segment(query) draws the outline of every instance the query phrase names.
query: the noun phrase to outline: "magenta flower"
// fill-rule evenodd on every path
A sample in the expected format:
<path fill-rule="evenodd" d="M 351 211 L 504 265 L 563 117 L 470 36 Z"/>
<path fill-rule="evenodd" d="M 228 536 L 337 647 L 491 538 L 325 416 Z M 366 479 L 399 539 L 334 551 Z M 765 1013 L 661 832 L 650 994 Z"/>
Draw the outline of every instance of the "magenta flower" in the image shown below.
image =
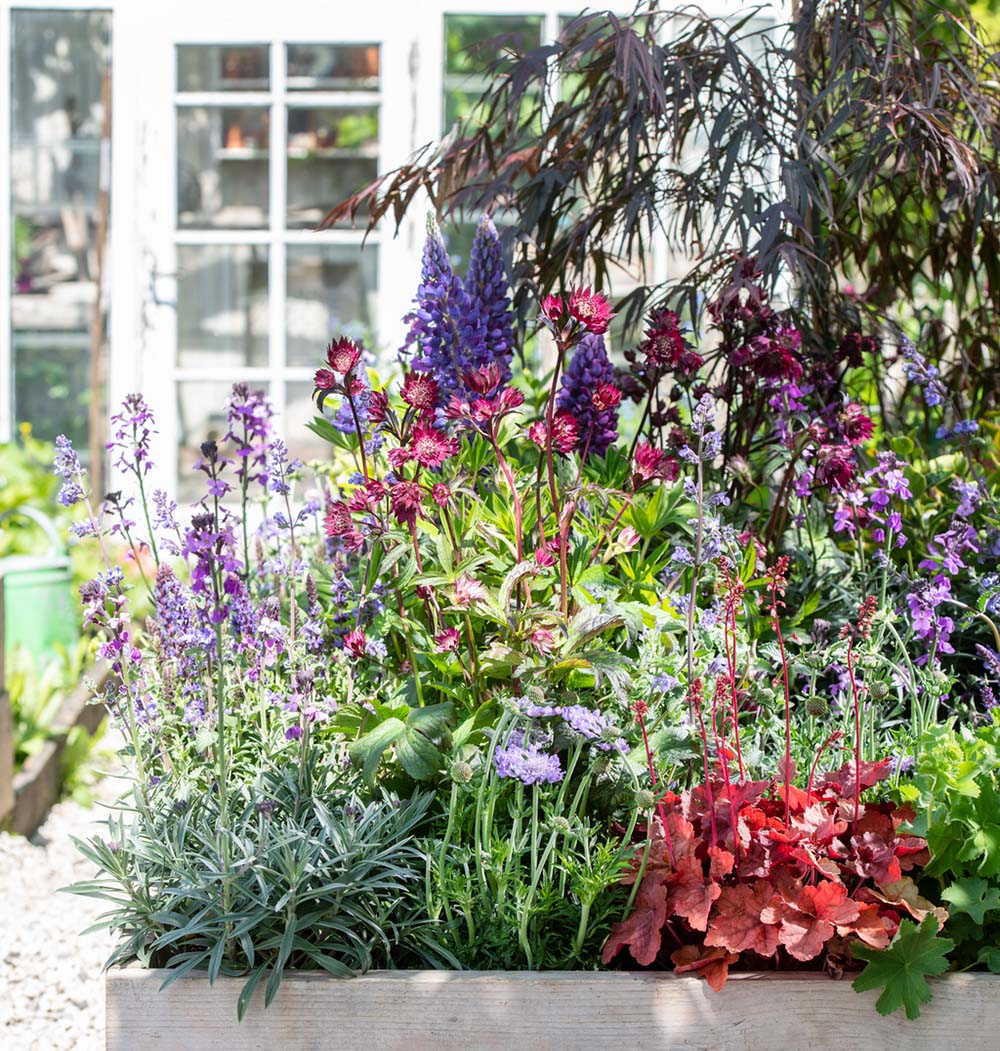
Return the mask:
<path fill-rule="evenodd" d="M 458 630 L 454 628 L 447 628 L 434 637 L 437 650 L 442 653 L 458 651 L 460 640 L 460 635 Z"/>
<path fill-rule="evenodd" d="M 421 424 L 414 428 L 409 447 L 409 456 L 426 468 L 438 468 L 448 459 L 459 452 L 459 444 L 457 439 L 448 437 L 440 431 L 431 426 Z"/>
<path fill-rule="evenodd" d="M 570 290 L 568 312 L 572 318 L 594 335 L 602 335 L 607 331 L 613 316 L 608 300 L 600 292 L 591 292 L 589 287 Z"/>
<path fill-rule="evenodd" d="M 361 359 L 361 350 L 354 342 L 346 338 L 340 338 L 329 345 L 327 351 L 327 362 L 331 370 L 337 375 L 346 377 L 355 367 Z"/>
<path fill-rule="evenodd" d="M 466 573 L 462 573 L 455 582 L 453 602 L 456 606 L 467 607 L 473 603 L 487 598 L 486 590 L 480 581 Z"/>

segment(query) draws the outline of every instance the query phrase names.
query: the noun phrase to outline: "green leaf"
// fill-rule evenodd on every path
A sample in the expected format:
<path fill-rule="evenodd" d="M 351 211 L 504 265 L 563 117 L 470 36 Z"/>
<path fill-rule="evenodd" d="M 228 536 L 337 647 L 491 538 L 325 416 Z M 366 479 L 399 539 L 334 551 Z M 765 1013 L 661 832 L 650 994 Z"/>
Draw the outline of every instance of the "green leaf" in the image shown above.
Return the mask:
<path fill-rule="evenodd" d="M 949 968 L 947 954 L 955 947 L 952 939 L 937 937 L 937 922 L 933 916 L 927 916 L 918 928 L 908 920 L 903 920 L 891 945 L 886 950 L 876 950 L 864 945 L 851 946 L 854 956 L 868 961 L 867 968 L 852 982 L 856 992 L 883 989 L 876 1002 L 876 1008 L 880 1014 L 887 1015 L 901 1007 L 905 1008 L 906 1017 L 911 1020 L 920 1016 L 920 1005 L 930 1002 L 932 995 L 925 977 L 940 975 Z"/>
<path fill-rule="evenodd" d="M 368 781 L 372 781 L 382 755 L 406 730 L 406 724 L 400 719 L 392 717 L 379 724 L 352 744 L 349 750 L 351 760 L 356 764 L 361 765 L 364 778 Z"/>
<path fill-rule="evenodd" d="M 985 913 L 1000 909 L 1000 889 L 981 878 L 967 877 L 959 880 L 942 890 L 942 897 L 951 904 L 953 911 L 967 914 L 979 925 L 983 925 Z"/>
<path fill-rule="evenodd" d="M 1000 947 L 987 946 L 980 949 L 977 958 L 977 963 L 986 966 L 989 971 L 994 974 L 1000 974 Z"/>
<path fill-rule="evenodd" d="M 407 773 L 416 780 L 425 780 L 431 778 L 440 768 L 442 761 L 442 754 L 432 741 L 419 732 L 407 730 L 396 743 L 396 755 L 400 764 Z"/>

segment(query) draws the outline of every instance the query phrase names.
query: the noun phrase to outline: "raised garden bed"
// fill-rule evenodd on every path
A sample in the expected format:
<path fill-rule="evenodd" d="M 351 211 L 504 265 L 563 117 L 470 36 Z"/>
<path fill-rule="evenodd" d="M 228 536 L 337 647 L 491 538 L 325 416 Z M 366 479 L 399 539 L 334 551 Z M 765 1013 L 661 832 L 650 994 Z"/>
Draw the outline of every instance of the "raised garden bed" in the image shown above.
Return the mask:
<path fill-rule="evenodd" d="M 660 973 L 377 971 L 353 980 L 339 980 L 320 972 L 288 973 L 274 1002 L 265 1011 L 259 987 L 242 1023 L 236 1021 L 236 1003 L 242 980 L 221 978 L 211 987 L 205 975 L 191 972 L 160 991 L 168 971 L 128 968 L 109 971 L 107 979 L 107 1051 L 140 1051 L 182 1048 L 186 1051 L 263 1051 L 277 1046 L 309 1051 L 334 1047 L 370 1051 L 510 1051 L 587 1051 L 617 1047 L 704 1051 L 823 1051 L 846 1048 L 856 1051 L 937 1051 L 950 1046 L 967 1051 L 995 1051 L 1000 1020 L 1000 978 L 981 974 L 952 975 L 933 983 L 934 999 L 914 1024 L 900 1014 L 884 1017 L 875 1012 L 876 993 L 856 994 L 848 980 L 835 981 L 818 974 L 735 973 L 722 993 L 714 993 L 700 979 Z"/>

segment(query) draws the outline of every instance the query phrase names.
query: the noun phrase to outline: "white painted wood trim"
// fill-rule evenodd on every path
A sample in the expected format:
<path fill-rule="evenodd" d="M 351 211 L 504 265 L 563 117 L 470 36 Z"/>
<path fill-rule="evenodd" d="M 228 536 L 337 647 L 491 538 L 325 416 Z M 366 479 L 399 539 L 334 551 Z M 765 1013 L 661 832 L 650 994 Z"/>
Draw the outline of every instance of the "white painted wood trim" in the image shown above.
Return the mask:
<path fill-rule="evenodd" d="M 934 998 L 916 1022 L 908 1022 L 900 1013 L 883 1018 L 875 1012 L 875 993 L 856 994 L 848 980 L 834 981 L 820 974 L 738 974 L 717 994 L 697 978 L 652 973 L 381 971 L 345 982 L 314 971 L 287 976 L 270 1008 L 264 1009 L 261 984 L 242 1024 L 236 1022 L 236 1000 L 242 981 L 222 978 L 210 987 L 204 974 L 188 974 L 160 992 L 167 971 L 113 970 L 107 976 L 107 1051 L 263 1051 L 281 1047 L 295 1051 L 549 1051 L 683 1051 L 946 1051 L 997 1051 L 1000 1022 L 1000 977 L 983 974 L 957 974 L 931 982 Z"/>

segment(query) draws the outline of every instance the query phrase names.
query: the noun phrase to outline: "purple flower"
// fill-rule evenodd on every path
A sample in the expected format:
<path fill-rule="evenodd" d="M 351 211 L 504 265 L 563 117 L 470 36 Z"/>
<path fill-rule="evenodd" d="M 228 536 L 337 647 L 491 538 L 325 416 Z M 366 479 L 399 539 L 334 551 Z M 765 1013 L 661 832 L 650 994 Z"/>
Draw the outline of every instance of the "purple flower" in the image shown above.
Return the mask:
<path fill-rule="evenodd" d="M 592 454 L 602 457 L 617 438 L 618 418 L 618 405 L 600 409 L 594 405 L 594 396 L 601 384 L 611 384 L 614 380 L 614 368 L 608 357 L 603 336 L 588 333 L 581 339 L 565 372 L 556 405 L 557 410 L 569 412 L 578 422 L 578 448 L 587 456 Z"/>
<path fill-rule="evenodd" d="M 501 242 L 493 221 L 487 216 L 483 216 L 473 242 L 464 288 L 471 300 L 471 308 L 478 311 L 483 320 L 485 331 L 485 339 L 491 359 L 500 366 L 503 385 L 510 381 L 511 373 L 510 365 L 514 350 L 514 338 L 508 285 Z"/>
<path fill-rule="evenodd" d="M 494 352 L 488 338 L 489 325 L 495 324 L 492 307 L 486 307 L 479 298 L 470 294 L 453 271 L 442 236 L 433 218 L 429 218 L 422 263 L 421 280 L 415 299 L 415 307 L 404 319 L 410 326 L 400 356 L 403 360 L 415 344 L 417 349 L 411 365 L 414 369 L 431 373 L 438 384 L 438 404 L 443 407 L 448 404 L 453 394 L 463 395 L 467 392 L 464 376 L 494 362 Z M 494 363 L 507 369 L 508 359 Z M 488 257 L 477 265 L 485 265 L 490 253 L 484 248 Z M 475 284 L 482 281 L 473 275 Z"/>
<path fill-rule="evenodd" d="M 251 390 L 247 383 L 235 383 L 226 404 L 228 429 L 224 439 L 234 444 L 237 461 L 237 477 L 243 487 L 256 480 L 264 487 L 269 482 L 266 467 L 268 444 L 272 433 L 271 422 L 274 414 L 269 399 L 263 390 Z"/>
<path fill-rule="evenodd" d="M 84 499 L 85 494 L 80 483 L 82 475 L 82 467 L 69 439 L 63 435 L 59 435 L 55 441 L 56 453 L 53 466 L 53 473 L 64 480 L 56 499 L 59 504 L 66 507 L 72 506 Z"/>
<path fill-rule="evenodd" d="M 671 691 L 679 686 L 679 680 L 673 676 L 665 673 L 653 676 L 651 684 L 654 689 L 662 693 L 666 693 Z"/>
<path fill-rule="evenodd" d="M 946 400 L 947 392 L 940 380 L 937 367 L 927 362 L 911 340 L 904 336 L 900 340 L 900 352 L 906 362 L 904 373 L 907 379 L 922 388 L 924 402 L 929 407 L 939 406 Z"/>
<path fill-rule="evenodd" d="M 111 417 L 111 423 L 115 426 L 112 440 L 107 443 L 106 448 L 115 453 L 114 465 L 122 471 L 130 472 L 140 478 L 154 467 L 149 452 L 151 437 L 157 432 L 153 429 L 154 416 L 141 394 L 129 394 L 124 398 L 119 412 Z"/>
<path fill-rule="evenodd" d="M 495 749 L 493 759 L 497 774 L 500 778 L 514 778 L 528 785 L 547 783 L 556 783 L 562 780 L 563 772 L 557 755 L 544 752 L 539 745 L 527 741 L 523 730 L 515 729 L 510 735 L 505 745 Z"/>

